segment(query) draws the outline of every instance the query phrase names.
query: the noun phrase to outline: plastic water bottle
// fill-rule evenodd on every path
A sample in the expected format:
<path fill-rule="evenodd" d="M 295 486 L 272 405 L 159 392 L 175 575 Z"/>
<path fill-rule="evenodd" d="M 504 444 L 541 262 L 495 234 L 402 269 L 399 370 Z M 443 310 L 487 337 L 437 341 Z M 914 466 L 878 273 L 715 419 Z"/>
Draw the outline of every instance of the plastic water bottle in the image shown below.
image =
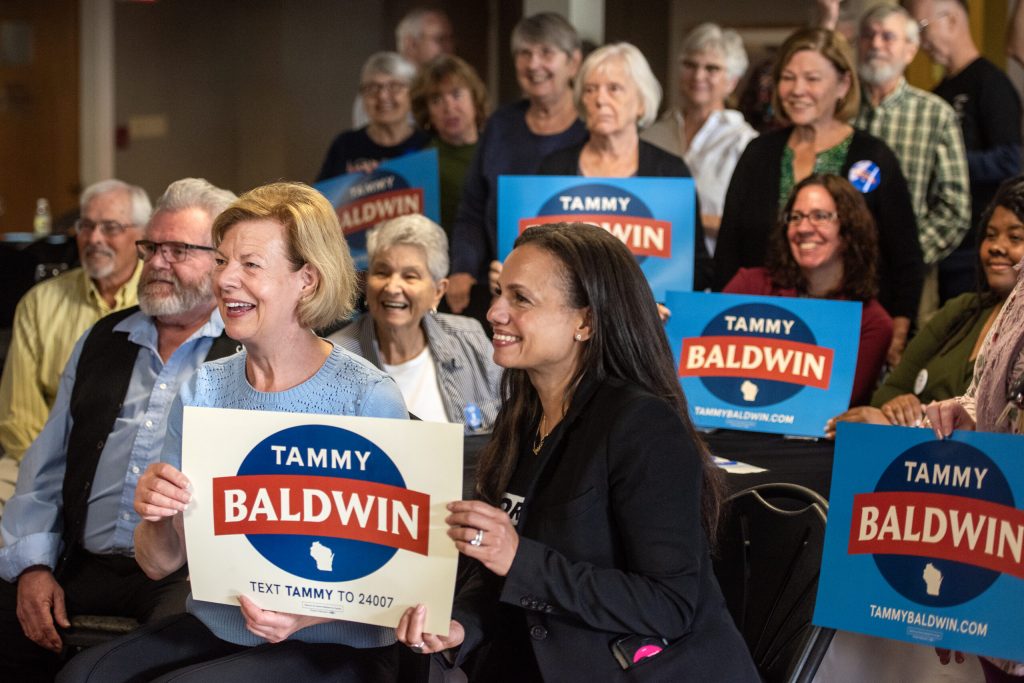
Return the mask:
<path fill-rule="evenodd" d="M 49 236 L 51 232 L 51 214 L 49 204 L 47 198 L 38 198 L 37 202 L 33 224 L 33 232 L 36 238 Z"/>
<path fill-rule="evenodd" d="M 471 402 L 464 406 L 464 411 L 465 427 L 467 432 L 474 432 L 479 431 L 482 427 L 482 415 L 480 410 L 477 405 Z"/>

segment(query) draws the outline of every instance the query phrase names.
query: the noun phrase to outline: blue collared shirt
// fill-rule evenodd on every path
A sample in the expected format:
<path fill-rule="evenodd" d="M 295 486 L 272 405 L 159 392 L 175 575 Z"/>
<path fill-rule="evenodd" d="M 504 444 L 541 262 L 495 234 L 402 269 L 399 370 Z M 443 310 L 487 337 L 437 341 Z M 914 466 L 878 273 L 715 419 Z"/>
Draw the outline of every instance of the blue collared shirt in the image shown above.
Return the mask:
<path fill-rule="evenodd" d="M 223 323 L 216 309 L 209 320 L 178 348 L 165 364 L 159 355 L 157 330 L 151 318 L 137 311 L 116 325 L 114 331 L 128 333 L 128 340 L 140 347 L 123 405 L 102 452 L 89 497 L 83 544 L 87 551 L 99 554 L 134 555 L 133 533 L 140 519 L 132 507 L 137 481 L 149 464 L 159 460 L 172 405 L 179 390 L 204 360 L 214 339 L 223 332 Z M 29 448 L 21 465 L 15 493 L 5 508 L 0 527 L 5 545 L 0 550 L 0 577 L 12 582 L 29 566 L 44 565 L 54 569 L 61 548 L 62 496 L 68 441 L 73 421 L 68 409 L 85 333 L 77 342 L 61 376 L 57 398 L 42 432 Z"/>

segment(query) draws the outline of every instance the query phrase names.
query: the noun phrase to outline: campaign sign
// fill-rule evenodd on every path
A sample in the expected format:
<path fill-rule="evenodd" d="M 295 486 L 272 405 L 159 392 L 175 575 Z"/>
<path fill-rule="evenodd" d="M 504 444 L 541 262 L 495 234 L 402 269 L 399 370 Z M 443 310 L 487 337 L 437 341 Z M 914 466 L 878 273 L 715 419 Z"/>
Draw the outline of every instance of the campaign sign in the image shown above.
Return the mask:
<path fill-rule="evenodd" d="M 518 235 L 529 227 L 546 223 L 579 222 L 596 225 L 618 237 L 636 257 L 658 301 L 663 301 L 667 290 L 691 291 L 693 287 L 695 192 L 692 178 L 587 178 L 576 176 L 500 176 L 498 187 L 498 257 L 504 260 L 511 251 Z"/>
<path fill-rule="evenodd" d="M 265 609 L 348 620 L 394 627 L 405 609 L 420 603 L 428 605 L 428 632 L 448 633 L 458 553 L 446 533 L 446 503 L 462 498 L 462 425 L 403 420 L 185 407 L 181 468 L 194 488 L 184 520 L 193 596 L 197 599 L 234 605 L 243 593 Z"/>
<path fill-rule="evenodd" d="M 673 314 L 665 326 L 694 424 L 703 428 L 724 428 L 807 436 L 823 436 L 826 421 L 848 408 L 853 385 L 859 343 L 861 303 L 857 302 L 745 295 L 670 292 L 664 301 Z"/>
<path fill-rule="evenodd" d="M 956 431 L 951 439 L 937 440 L 931 430 L 842 423 L 838 424 L 826 538 L 814 619 L 814 624 L 915 643 L 1016 660 L 1024 660 L 1024 640 L 1020 636 L 1021 608 L 1024 604 L 1024 459 L 1024 436 Z"/>
<path fill-rule="evenodd" d="M 373 171 L 346 174 L 322 181 L 314 185 L 335 206 L 342 229 L 358 270 L 366 270 L 369 264 L 366 248 L 366 232 L 381 221 L 413 213 L 421 213 L 436 222 L 440 222 L 439 177 L 437 150 L 430 149 L 382 161 Z"/>

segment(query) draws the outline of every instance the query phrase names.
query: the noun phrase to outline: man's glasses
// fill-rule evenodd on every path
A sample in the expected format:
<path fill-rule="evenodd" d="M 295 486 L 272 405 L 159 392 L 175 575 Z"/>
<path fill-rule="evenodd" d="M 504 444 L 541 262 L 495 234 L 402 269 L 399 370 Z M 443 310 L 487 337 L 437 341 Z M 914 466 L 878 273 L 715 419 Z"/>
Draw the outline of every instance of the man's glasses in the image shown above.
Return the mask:
<path fill-rule="evenodd" d="M 156 242 L 148 240 L 139 240 L 135 242 L 139 258 L 146 261 L 152 257 L 159 251 L 167 263 L 178 263 L 186 260 L 192 251 L 199 251 L 216 252 L 215 247 L 204 246 L 174 241 L 162 242 Z"/>
<path fill-rule="evenodd" d="M 791 212 L 784 217 L 788 225 L 796 227 L 806 218 L 812 226 L 819 227 L 838 218 L 837 212 L 832 212 L 821 210 L 813 210 L 805 214 L 799 211 L 795 211 Z"/>
<path fill-rule="evenodd" d="M 107 220 L 95 221 L 84 218 L 80 218 L 75 222 L 74 226 L 77 233 L 88 233 L 98 228 L 103 236 L 108 237 L 115 237 L 121 234 L 127 229 L 135 225 L 131 223 L 126 224 L 113 220 Z"/>

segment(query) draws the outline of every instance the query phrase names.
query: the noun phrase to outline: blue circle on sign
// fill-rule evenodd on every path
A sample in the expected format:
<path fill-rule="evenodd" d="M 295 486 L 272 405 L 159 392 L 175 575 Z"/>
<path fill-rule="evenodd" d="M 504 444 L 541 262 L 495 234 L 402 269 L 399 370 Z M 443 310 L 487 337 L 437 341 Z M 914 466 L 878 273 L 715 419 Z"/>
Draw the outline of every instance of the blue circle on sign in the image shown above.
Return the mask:
<path fill-rule="evenodd" d="M 869 193 L 876 189 L 879 185 L 881 180 L 881 171 L 878 165 L 869 160 L 860 160 L 851 165 L 848 175 L 849 182 L 859 191 L 865 194 Z"/>
<path fill-rule="evenodd" d="M 341 428 L 322 425 L 304 425 L 279 431 L 263 440 L 250 451 L 239 468 L 238 475 L 283 474 L 333 477 L 375 482 L 405 488 L 404 480 L 394 463 L 379 447 L 360 435 Z M 397 548 L 357 540 L 309 535 L 274 534 L 247 534 L 247 539 L 260 555 L 279 568 L 302 578 L 326 582 L 350 581 L 370 574 L 386 564 L 397 552 Z M 330 570 L 323 569 L 324 564 L 313 557 L 313 553 L 333 553 Z M 304 465 L 286 465 L 292 447 L 297 448 Z M 311 464 L 309 448 L 316 454 L 325 449 L 324 465 Z M 355 450 L 371 453 L 362 470 Z M 272 445 L 287 446 L 278 465 L 278 454 L 271 449 Z M 337 467 L 345 462 L 344 451 L 350 451 L 348 468 Z"/>
<path fill-rule="evenodd" d="M 596 183 L 572 186 L 550 198 L 539 208 L 538 215 L 545 216 L 579 214 L 584 215 L 618 215 L 653 218 L 653 214 L 647 205 L 636 195 L 620 187 Z M 563 201 L 567 196 L 582 201 L 582 208 L 567 208 Z M 638 263 L 643 263 L 648 256 L 634 255 Z M 621 199 L 628 199 L 625 210 L 622 207 Z"/>
<path fill-rule="evenodd" d="M 1015 508 L 1013 493 L 1004 475 L 991 459 L 978 449 L 962 442 L 944 440 L 921 443 L 908 449 L 890 463 L 879 479 L 875 491 L 908 491 L 941 494 L 978 499 Z M 920 556 L 875 554 L 873 560 L 887 583 L 905 598 L 921 605 L 944 607 L 962 604 L 977 597 L 989 588 L 1001 574 L 997 571 L 955 561 Z M 985 471 L 981 489 L 977 488 L 976 472 Z M 976 542 L 983 547 L 986 540 L 983 529 Z M 957 473 L 968 478 L 966 487 L 963 479 L 957 478 Z M 923 525 L 923 518 L 917 518 L 916 525 Z M 983 523 L 974 519 L 975 526 L 982 527 Z M 884 516 L 880 514 L 879 524 L 883 524 Z M 915 526 L 911 531 L 920 530 L 922 526 Z M 965 543 L 969 535 L 964 534 Z"/>
<path fill-rule="evenodd" d="M 725 310 L 709 322 L 702 332 L 702 336 L 724 336 L 761 337 L 816 344 L 816 339 L 810 328 L 800 317 L 785 309 L 771 304 L 752 303 L 736 306 Z M 803 385 L 775 380 L 751 379 L 740 377 L 727 377 L 705 376 L 700 378 L 701 382 L 713 395 L 730 404 L 741 406 L 767 406 L 777 404 L 794 396 L 803 389 Z M 787 335 L 785 325 L 779 324 L 777 332 L 773 323 L 769 326 L 767 321 L 793 321 Z M 741 318 L 746 328 L 742 330 L 730 329 L 727 317 L 731 317 L 735 326 Z M 763 328 L 751 331 L 751 326 L 759 325 L 758 320 L 765 324 Z"/>

